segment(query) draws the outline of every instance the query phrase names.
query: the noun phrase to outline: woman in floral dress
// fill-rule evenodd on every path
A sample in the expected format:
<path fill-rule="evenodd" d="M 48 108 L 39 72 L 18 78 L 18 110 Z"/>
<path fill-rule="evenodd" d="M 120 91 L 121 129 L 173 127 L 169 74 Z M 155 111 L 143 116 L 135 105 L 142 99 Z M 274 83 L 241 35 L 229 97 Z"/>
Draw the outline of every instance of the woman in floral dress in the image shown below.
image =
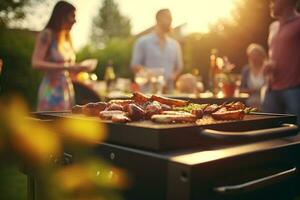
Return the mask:
<path fill-rule="evenodd" d="M 74 90 L 69 73 L 73 71 L 77 72 L 82 71 L 89 71 L 93 70 L 93 66 L 82 65 L 79 63 L 75 63 L 75 55 L 70 36 L 70 31 L 74 23 L 76 22 L 75 17 L 75 7 L 69 3 L 63 1 L 59 1 L 54 8 L 51 16 L 44 30 L 40 32 L 37 38 L 35 48 L 32 57 L 32 64 L 33 68 L 44 72 L 44 76 L 39 89 L 38 98 L 38 104 L 37 111 L 55 111 L 70 110 L 74 103 Z"/>

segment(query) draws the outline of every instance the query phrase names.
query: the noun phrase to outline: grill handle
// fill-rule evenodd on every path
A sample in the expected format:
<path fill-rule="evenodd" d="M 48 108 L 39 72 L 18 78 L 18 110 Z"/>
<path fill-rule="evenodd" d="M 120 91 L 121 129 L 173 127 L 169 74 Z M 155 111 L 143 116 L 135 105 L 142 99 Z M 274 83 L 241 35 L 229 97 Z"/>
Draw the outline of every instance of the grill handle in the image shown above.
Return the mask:
<path fill-rule="evenodd" d="M 223 195 L 230 194 L 237 194 L 246 192 L 261 188 L 265 186 L 271 185 L 278 182 L 285 180 L 294 176 L 297 172 L 297 168 L 295 167 L 291 168 L 291 169 L 284 171 L 265 177 L 254 180 L 244 183 L 237 185 L 224 186 L 216 187 L 215 186 L 214 191 L 218 193 Z"/>
<path fill-rule="evenodd" d="M 284 136 L 293 135 L 298 133 L 298 126 L 293 124 L 282 124 L 280 127 L 265 129 L 256 130 L 250 131 L 230 132 L 213 130 L 211 129 L 202 129 L 201 134 L 210 138 L 215 139 L 220 139 L 224 140 L 228 139 L 231 141 L 235 139 L 248 139 L 267 138 L 280 137 Z"/>

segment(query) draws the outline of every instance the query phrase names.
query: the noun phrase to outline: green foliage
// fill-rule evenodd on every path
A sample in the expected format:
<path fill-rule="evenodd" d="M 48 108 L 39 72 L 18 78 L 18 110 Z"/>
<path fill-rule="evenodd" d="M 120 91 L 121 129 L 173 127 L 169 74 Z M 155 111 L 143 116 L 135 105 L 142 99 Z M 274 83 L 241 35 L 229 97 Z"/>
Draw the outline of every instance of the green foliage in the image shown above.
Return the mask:
<path fill-rule="evenodd" d="M 0 96 L 13 94 L 17 94 L 23 97 L 27 102 L 31 108 L 35 110 L 37 100 L 37 96 L 38 86 L 41 79 L 41 74 L 31 68 L 31 57 L 33 50 L 35 37 L 34 33 L 27 31 L 0 29 L 0 57 L 4 62 L 1 76 L 0 80 L 1 86 Z"/>
<path fill-rule="evenodd" d="M 126 17 L 121 15 L 119 11 L 118 6 L 114 1 L 115 0 L 103 0 L 103 5 L 100 9 L 97 16 L 94 18 L 93 22 L 91 39 L 92 39 L 94 45 L 98 45 L 105 44 L 108 40 L 116 37 L 121 38 L 127 38 L 131 33 L 131 29 L 130 20 Z"/>
<path fill-rule="evenodd" d="M 97 58 L 99 61 L 99 65 L 96 70 L 96 73 L 99 78 L 99 79 L 103 79 L 105 68 L 108 62 L 108 60 L 112 59 L 114 64 L 113 63 L 114 70 L 118 78 L 119 77 L 131 77 L 132 75 L 129 68 L 130 64 L 132 49 L 133 43 L 133 39 L 131 38 L 122 39 L 118 38 L 115 38 L 108 41 L 105 48 L 103 49 L 94 49 L 93 47 L 89 46 L 84 47 L 77 55 L 78 60 L 82 60 L 88 58 Z"/>
<path fill-rule="evenodd" d="M 0 26 L 7 26 L 11 20 L 21 19 L 25 17 L 24 7 L 38 0 L 1 0 L 0 3 Z"/>
<path fill-rule="evenodd" d="M 269 1 L 253 0 L 245 0 L 243 1 L 237 1 L 237 7 L 234 12 L 233 21 L 227 21 L 221 20 L 210 27 L 210 32 L 206 34 L 192 34 L 184 38 L 183 43 L 184 64 L 187 69 L 191 69 L 196 67 L 199 68 L 200 72 L 204 79 L 205 83 L 208 83 L 209 61 L 209 54 L 211 49 L 218 48 L 221 56 L 228 56 L 230 61 L 237 65 L 236 72 L 240 71 L 242 66 L 244 66 L 247 62 L 247 57 L 245 52 L 248 45 L 253 42 L 261 44 L 267 48 L 267 41 L 269 26 L 272 20 L 269 14 Z"/>

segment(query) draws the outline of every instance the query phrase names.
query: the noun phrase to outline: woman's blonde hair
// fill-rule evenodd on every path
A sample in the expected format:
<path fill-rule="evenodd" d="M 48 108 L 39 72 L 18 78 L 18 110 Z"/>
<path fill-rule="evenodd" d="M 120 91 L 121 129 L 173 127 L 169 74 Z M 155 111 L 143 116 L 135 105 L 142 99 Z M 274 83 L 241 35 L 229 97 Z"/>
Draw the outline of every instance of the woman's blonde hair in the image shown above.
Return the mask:
<path fill-rule="evenodd" d="M 254 43 L 253 43 L 249 45 L 246 51 L 247 55 L 249 56 L 253 51 L 257 51 L 261 53 L 262 55 L 266 57 L 267 55 L 266 51 L 262 45 Z"/>

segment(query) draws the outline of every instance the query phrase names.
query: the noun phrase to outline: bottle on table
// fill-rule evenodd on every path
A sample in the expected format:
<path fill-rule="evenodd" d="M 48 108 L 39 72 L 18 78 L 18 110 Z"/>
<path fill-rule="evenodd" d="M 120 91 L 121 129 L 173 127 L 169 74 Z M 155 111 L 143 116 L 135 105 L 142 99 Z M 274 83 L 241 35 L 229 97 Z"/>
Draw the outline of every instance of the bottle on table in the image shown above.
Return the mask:
<path fill-rule="evenodd" d="M 212 92 L 216 94 L 218 91 L 219 86 L 218 76 L 222 71 L 223 60 L 222 58 L 218 56 L 218 50 L 216 49 L 212 49 L 211 51 L 210 58 L 210 62 L 209 79 L 209 87 Z"/>
<path fill-rule="evenodd" d="M 116 78 L 116 77 L 113 66 L 113 60 L 110 59 L 108 62 L 108 63 L 105 70 L 104 76 L 104 80 L 106 83 L 106 87 L 107 93 L 108 93 L 113 90 L 114 85 Z"/>

